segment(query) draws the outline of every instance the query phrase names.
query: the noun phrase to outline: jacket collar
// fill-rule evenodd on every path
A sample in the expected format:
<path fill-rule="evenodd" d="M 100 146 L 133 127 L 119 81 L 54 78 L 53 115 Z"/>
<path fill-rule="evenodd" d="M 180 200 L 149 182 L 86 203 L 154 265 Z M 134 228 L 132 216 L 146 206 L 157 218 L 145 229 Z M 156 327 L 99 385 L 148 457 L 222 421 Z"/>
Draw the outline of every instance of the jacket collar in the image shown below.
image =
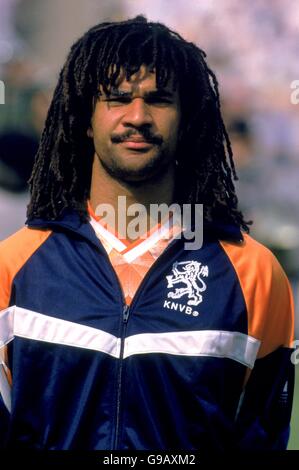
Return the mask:
<path fill-rule="evenodd" d="M 32 219 L 26 221 L 26 225 L 31 228 L 42 229 L 50 229 L 54 231 L 69 231 L 75 233 L 80 236 L 88 240 L 92 243 L 99 247 L 99 241 L 90 223 L 86 222 L 82 222 L 79 215 L 76 211 L 71 209 L 66 209 L 63 213 L 58 219 L 54 220 L 49 220 L 40 218 L 36 218 Z"/>
<path fill-rule="evenodd" d="M 58 231 L 65 230 L 77 233 L 99 247 L 99 242 L 90 223 L 81 221 L 79 215 L 75 210 L 67 209 L 59 219 L 55 220 L 49 220 L 38 218 L 27 220 L 26 223 L 28 227 L 53 229 L 53 231 Z M 203 229 L 203 234 L 205 239 L 216 239 L 237 242 L 243 242 L 244 239 L 240 228 L 235 225 L 230 224 L 226 224 L 222 222 L 204 222 Z"/>
<path fill-rule="evenodd" d="M 226 224 L 222 222 L 204 222 L 203 230 L 204 236 L 208 238 L 210 237 L 225 241 L 239 242 L 243 242 L 244 240 L 243 234 L 238 226 L 231 224 Z"/>

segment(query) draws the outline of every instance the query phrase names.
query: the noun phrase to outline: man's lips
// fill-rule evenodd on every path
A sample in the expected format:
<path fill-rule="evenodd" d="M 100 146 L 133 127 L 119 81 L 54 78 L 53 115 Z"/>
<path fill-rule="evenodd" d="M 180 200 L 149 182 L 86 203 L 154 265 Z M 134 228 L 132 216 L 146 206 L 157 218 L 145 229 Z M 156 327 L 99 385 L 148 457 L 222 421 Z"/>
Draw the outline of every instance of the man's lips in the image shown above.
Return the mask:
<path fill-rule="evenodd" d="M 144 140 L 138 139 L 134 139 L 130 138 L 130 139 L 125 140 L 119 144 L 127 148 L 131 149 L 135 149 L 137 150 L 142 149 L 146 149 L 151 148 L 154 144 L 150 142 Z"/>
<path fill-rule="evenodd" d="M 122 139 L 122 141 L 118 143 L 127 149 L 136 150 L 146 150 L 150 148 L 155 144 L 149 140 L 147 140 L 142 136 L 137 135 L 133 135 Z"/>
<path fill-rule="evenodd" d="M 143 136 L 131 136 L 126 138 L 125 137 L 124 142 L 144 142 L 149 143 L 148 139 L 147 141 Z"/>
<path fill-rule="evenodd" d="M 113 144 L 120 144 L 123 146 L 132 148 L 141 149 L 149 148 L 155 145 L 161 146 L 163 142 L 163 138 L 158 135 L 150 135 L 150 133 L 146 134 L 129 133 L 126 135 L 112 135 L 111 140 Z"/>

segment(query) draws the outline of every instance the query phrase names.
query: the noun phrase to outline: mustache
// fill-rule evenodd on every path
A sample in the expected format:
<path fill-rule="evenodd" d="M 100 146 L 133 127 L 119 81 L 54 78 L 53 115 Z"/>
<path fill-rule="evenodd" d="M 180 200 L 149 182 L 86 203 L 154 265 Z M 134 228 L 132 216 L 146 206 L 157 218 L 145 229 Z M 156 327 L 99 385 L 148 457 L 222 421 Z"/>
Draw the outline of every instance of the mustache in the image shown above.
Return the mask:
<path fill-rule="evenodd" d="M 142 137 L 146 142 L 151 143 L 156 145 L 160 145 L 163 143 L 163 139 L 161 135 L 157 134 L 153 134 L 149 129 L 145 128 L 137 132 L 133 129 L 129 129 L 125 132 L 121 134 L 117 134 L 115 133 L 111 135 L 111 141 L 116 144 L 124 142 L 128 140 L 133 136 L 135 136 Z"/>

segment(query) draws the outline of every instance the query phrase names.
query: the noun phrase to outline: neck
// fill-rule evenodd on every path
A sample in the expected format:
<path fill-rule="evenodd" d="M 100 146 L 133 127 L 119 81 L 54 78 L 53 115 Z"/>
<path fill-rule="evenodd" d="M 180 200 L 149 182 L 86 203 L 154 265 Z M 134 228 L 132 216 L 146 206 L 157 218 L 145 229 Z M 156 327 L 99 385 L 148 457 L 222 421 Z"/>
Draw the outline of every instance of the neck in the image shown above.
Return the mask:
<path fill-rule="evenodd" d="M 147 228 L 153 225 L 153 221 L 150 218 L 150 204 L 165 204 L 170 205 L 173 201 L 175 174 L 175 170 L 174 166 L 169 167 L 169 170 L 163 174 L 160 178 L 152 182 L 147 180 L 141 185 L 136 185 L 121 181 L 114 178 L 108 173 L 101 164 L 99 158 L 95 155 L 92 172 L 90 202 L 94 212 L 99 213 L 97 209 L 103 204 L 109 204 L 114 209 L 115 217 L 115 227 L 119 227 L 118 220 L 121 216 L 125 223 L 126 228 L 130 222 L 136 215 L 129 216 L 124 208 L 124 200 L 128 211 L 129 206 L 136 203 L 140 204 L 146 208 L 145 218 Z M 119 196 L 125 196 L 125 198 L 120 199 Z M 132 240 L 131 237 L 126 237 Z"/>

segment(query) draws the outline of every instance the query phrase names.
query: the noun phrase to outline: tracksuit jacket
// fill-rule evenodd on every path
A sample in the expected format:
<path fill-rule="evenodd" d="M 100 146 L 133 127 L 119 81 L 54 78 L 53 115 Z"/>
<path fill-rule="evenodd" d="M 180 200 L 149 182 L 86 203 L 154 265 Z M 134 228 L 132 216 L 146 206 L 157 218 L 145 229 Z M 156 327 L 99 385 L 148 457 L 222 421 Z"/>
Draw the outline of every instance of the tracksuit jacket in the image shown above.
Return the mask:
<path fill-rule="evenodd" d="M 283 449 L 287 446 L 294 380 L 291 356 L 293 336 L 293 306 L 289 283 L 281 267 L 270 251 L 234 227 L 205 225 L 203 247 L 197 250 L 184 250 L 184 238 L 174 240 L 154 263 L 140 285 L 129 308 L 125 304 L 120 286 L 107 254 L 89 223 L 81 223 L 77 214 L 70 211 L 59 221 L 32 220 L 25 227 L 0 244 L 0 338 L 1 356 L 0 379 L 0 445 L 4 448 L 108 450 L 119 449 L 159 450 L 164 449 L 197 450 L 206 449 Z"/>

